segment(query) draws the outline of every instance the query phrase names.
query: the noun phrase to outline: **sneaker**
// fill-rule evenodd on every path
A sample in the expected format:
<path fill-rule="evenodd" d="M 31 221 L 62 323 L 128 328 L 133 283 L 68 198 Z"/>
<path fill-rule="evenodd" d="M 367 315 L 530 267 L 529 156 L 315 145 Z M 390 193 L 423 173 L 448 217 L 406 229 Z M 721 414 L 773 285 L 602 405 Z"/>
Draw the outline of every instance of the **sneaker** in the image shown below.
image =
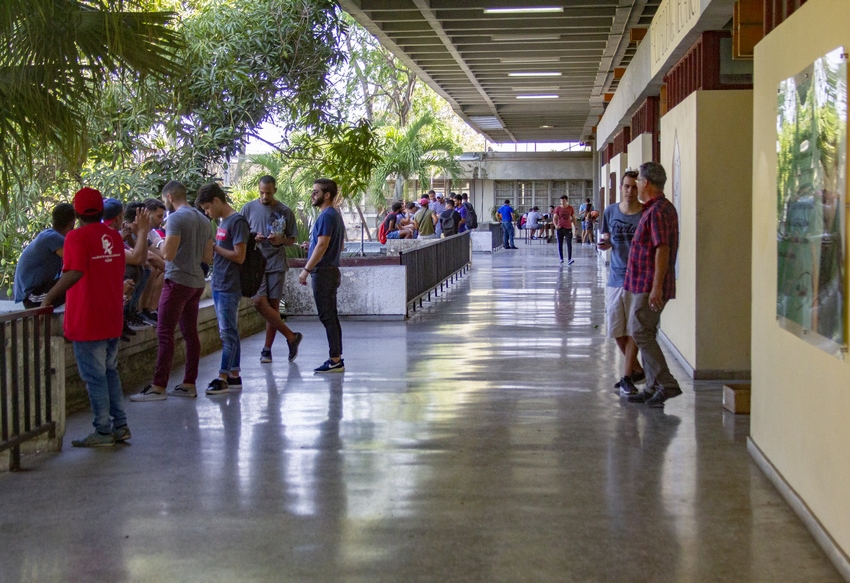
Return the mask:
<path fill-rule="evenodd" d="M 227 383 L 229 390 L 242 390 L 242 380 L 240 375 L 236 377 L 227 377 Z"/>
<path fill-rule="evenodd" d="M 562 259 L 560 259 L 560 263 L 563 264 L 564 262 L 564 260 Z"/>
<path fill-rule="evenodd" d="M 574 264 L 574 259 L 569 259 L 568 261 L 568 265 L 570 265 Z"/>
<path fill-rule="evenodd" d="M 137 332 L 131 328 L 127 320 L 125 319 L 123 326 L 122 333 L 122 337 L 129 337 L 134 336 L 138 333 Z"/>
<path fill-rule="evenodd" d="M 229 392 L 229 387 L 227 382 L 219 378 L 217 378 L 210 382 L 205 392 L 207 396 L 208 395 L 215 395 L 227 393 Z"/>
<path fill-rule="evenodd" d="M 321 373 L 339 373 L 344 372 L 344 360 L 334 363 L 332 360 L 328 359 L 318 368 L 314 369 L 314 373 L 318 374 Z"/>
<path fill-rule="evenodd" d="M 650 407 L 655 408 L 663 408 L 666 401 L 682 394 L 681 388 L 675 387 L 673 388 L 658 389 L 652 397 L 646 400 L 646 404 Z"/>
<path fill-rule="evenodd" d="M 149 384 L 150 385 L 145 386 L 140 393 L 130 396 L 130 400 L 135 402 L 154 401 L 159 401 L 166 400 L 167 396 L 165 392 L 161 392 L 161 393 L 154 391 L 153 386 Z"/>
<path fill-rule="evenodd" d="M 638 394 L 639 392 L 630 376 L 625 376 L 620 379 L 619 385 L 619 393 L 621 397 L 630 397 Z"/>
<path fill-rule="evenodd" d="M 83 439 L 79 440 L 73 440 L 71 444 L 75 447 L 106 447 L 113 446 L 116 441 L 112 434 L 103 434 L 96 432 L 94 432 Z"/>
<path fill-rule="evenodd" d="M 628 396 L 628 401 L 634 403 L 644 403 L 653 397 L 653 393 L 650 393 L 645 390 L 643 390 L 636 394 Z"/>
<path fill-rule="evenodd" d="M 150 326 L 150 324 L 141 319 L 138 314 L 134 314 L 127 317 L 126 322 L 130 328 L 144 328 Z"/>
<path fill-rule="evenodd" d="M 177 384 L 172 390 L 168 391 L 168 395 L 173 397 L 196 398 L 197 396 L 197 392 L 195 387 L 188 387 L 181 384 Z"/>
<path fill-rule="evenodd" d="M 147 320 L 151 321 L 155 323 L 158 322 L 158 312 L 145 309 L 140 312 L 140 317 Z"/>
<path fill-rule="evenodd" d="M 295 337 L 292 342 L 287 341 L 289 352 L 288 361 L 293 362 L 297 358 L 299 345 L 303 339 L 303 335 L 299 332 L 294 332 Z"/>
<path fill-rule="evenodd" d="M 126 424 L 125 426 L 114 428 L 112 434 L 115 442 L 123 442 L 132 438 L 131 433 L 128 426 Z"/>
<path fill-rule="evenodd" d="M 635 384 L 642 382 L 646 380 L 646 376 L 644 371 L 639 371 L 637 372 L 633 372 L 630 376 L 632 380 Z"/>
<path fill-rule="evenodd" d="M 263 348 L 261 352 L 260 362 L 263 363 L 270 363 L 272 362 L 272 358 L 271 349 L 269 348 Z"/>

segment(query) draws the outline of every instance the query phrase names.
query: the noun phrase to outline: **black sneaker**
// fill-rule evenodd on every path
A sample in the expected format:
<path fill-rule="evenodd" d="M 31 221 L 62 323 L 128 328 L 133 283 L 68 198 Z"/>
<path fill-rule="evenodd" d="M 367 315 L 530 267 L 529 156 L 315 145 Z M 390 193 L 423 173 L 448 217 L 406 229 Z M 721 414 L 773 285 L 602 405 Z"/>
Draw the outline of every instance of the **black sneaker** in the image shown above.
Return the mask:
<path fill-rule="evenodd" d="M 630 376 L 625 376 L 621 378 L 619 385 L 619 392 L 621 397 L 629 397 L 633 396 L 638 395 L 639 392 L 637 388 L 634 384 Z"/>
<path fill-rule="evenodd" d="M 628 401 L 635 403 L 645 403 L 654 396 L 653 394 L 646 391 L 647 390 L 643 390 L 636 394 L 628 396 Z"/>
<path fill-rule="evenodd" d="M 288 361 L 293 362 L 297 358 L 299 345 L 303 339 L 303 335 L 299 332 L 294 333 L 294 338 L 291 342 L 287 341 L 289 352 Z"/>
<path fill-rule="evenodd" d="M 666 401 L 682 394 L 681 388 L 675 387 L 673 388 L 658 389 L 652 397 L 646 400 L 646 404 L 650 407 L 655 408 L 663 408 Z"/>
<path fill-rule="evenodd" d="M 206 390 L 206 395 L 214 395 L 223 394 L 229 392 L 228 383 L 223 380 L 219 378 L 217 378 L 210 382 Z"/>
<path fill-rule="evenodd" d="M 313 370 L 315 374 L 330 373 L 340 373 L 344 372 L 344 360 L 335 363 L 329 359 L 319 367 Z"/>
<path fill-rule="evenodd" d="M 132 328 L 144 328 L 152 325 L 142 320 L 138 314 L 134 314 L 127 317 L 125 322 Z"/>
<path fill-rule="evenodd" d="M 138 333 L 128 325 L 126 319 L 123 324 L 123 330 L 122 328 L 121 338 L 126 341 L 130 342 L 130 337 L 134 336 Z"/>
<path fill-rule="evenodd" d="M 241 376 L 233 377 L 228 376 L 227 381 L 228 388 L 231 390 L 242 390 L 242 381 Z"/>
<path fill-rule="evenodd" d="M 137 315 L 139 320 L 150 326 L 155 327 L 157 326 L 157 315 L 155 312 L 151 312 L 147 310 L 143 310 Z"/>
<path fill-rule="evenodd" d="M 269 348 L 263 348 L 261 352 L 260 362 L 263 363 L 271 363 L 272 361 L 272 356 L 271 349 Z"/>

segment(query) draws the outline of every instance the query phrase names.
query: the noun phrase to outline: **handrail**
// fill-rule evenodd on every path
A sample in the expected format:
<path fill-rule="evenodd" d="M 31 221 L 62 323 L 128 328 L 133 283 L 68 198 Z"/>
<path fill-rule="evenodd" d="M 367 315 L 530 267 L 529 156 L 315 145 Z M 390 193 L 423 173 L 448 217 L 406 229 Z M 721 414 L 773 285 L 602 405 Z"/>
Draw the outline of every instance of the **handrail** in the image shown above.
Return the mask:
<path fill-rule="evenodd" d="M 413 302 L 433 290 L 469 264 L 471 239 L 469 231 L 446 238 L 437 240 L 433 244 L 400 253 L 400 263 L 406 266 L 407 288 L 407 303 Z"/>
<path fill-rule="evenodd" d="M 11 470 L 20 469 L 20 445 L 46 432 L 53 439 L 56 432 L 56 423 L 53 419 L 51 376 L 51 326 L 53 307 L 47 307 L 13 312 L 0 316 L 0 452 L 11 450 L 9 465 Z"/>

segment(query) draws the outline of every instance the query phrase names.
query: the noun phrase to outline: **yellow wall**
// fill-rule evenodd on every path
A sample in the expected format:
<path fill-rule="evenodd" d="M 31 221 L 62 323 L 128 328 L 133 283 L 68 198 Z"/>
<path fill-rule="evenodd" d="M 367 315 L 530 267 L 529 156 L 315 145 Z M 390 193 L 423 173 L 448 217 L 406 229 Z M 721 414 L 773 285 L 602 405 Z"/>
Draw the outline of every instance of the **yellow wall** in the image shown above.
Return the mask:
<path fill-rule="evenodd" d="M 700 91 L 693 94 L 661 119 L 661 161 L 668 174 L 667 197 L 674 201 L 674 152 L 677 140 L 681 169 L 680 238 L 677 299 L 669 304 L 662 317 L 662 330 L 695 372 L 695 378 L 747 378 L 750 370 L 750 285 L 751 257 L 748 249 L 750 240 L 752 161 L 751 155 L 752 143 L 750 134 L 738 135 L 740 128 L 750 128 L 752 123 L 752 91 Z"/>
<path fill-rule="evenodd" d="M 635 170 L 641 163 L 652 161 L 652 133 L 643 133 L 635 138 L 628 146 L 627 152 L 630 165 Z"/>
<path fill-rule="evenodd" d="M 673 202 L 673 154 L 675 141 L 678 140 L 682 172 L 681 187 L 682 199 L 679 207 L 680 237 L 678 256 L 679 269 L 676 285 L 676 299 L 668 303 L 662 314 L 661 329 L 692 369 L 697 367 L 696 328 L 697 261 L 696 250 L 697 217 L 696 210 L 697 175 L 697 93 L 693 93 L 661 118 L 661 163 L 666 170 L 668 179 L 664 194 Z"/>
<path fill-rule="evenodd" d="M 776 134 L 777 90 L 779 82 L 796 74 L 818 58 L 838 47 L 850 48 L 850 3 L 846 0 L 810 0 L 756 46 L 753 145 L 753 192 L 752 351 L 753 374 L 751 428 L 752 439 L 801 498 L 844 552 L 850 554 L 850 360 L 843 361 L 802 341 L 779 327 L 776 321 L 777 248 L 776 241 Z"/>

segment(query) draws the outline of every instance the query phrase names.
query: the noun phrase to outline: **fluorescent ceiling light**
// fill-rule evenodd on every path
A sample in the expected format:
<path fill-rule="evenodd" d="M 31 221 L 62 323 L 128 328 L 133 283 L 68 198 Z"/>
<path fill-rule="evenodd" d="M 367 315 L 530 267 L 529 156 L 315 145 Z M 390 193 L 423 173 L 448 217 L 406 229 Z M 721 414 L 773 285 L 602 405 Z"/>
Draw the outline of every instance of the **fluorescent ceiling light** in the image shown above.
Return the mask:
<path fill-rule="evenodd" d="M 554 129 L 555 126 L 549 125 L 543 125 L 539 126 L 539 129 Z"/>
<path fill-rule="evenodd" d="M 558 77 L 562 76 L 562 72 L 512 72 L 507 74 L 510 77 Z"/>
<path fill-rule="evenodd" d="M 525 95 L 517 95 L 515 99 L 555 99 L 559 98 L 559 95 L 553 94 L 527 94 Z"/>
<path fill-rule="evenodd" d="M 556 63 L 560 62 L 560 57 L 514 57 L 512 58 L 501 58 L 499 59 L 501 63 L 515 63 L 519 64 L 530 63 Z"/>
<path fill-rule="evenodd" d="M 565 9 L 561 6 L 540 6 L 538 7 L 517 7 L 495 8 L 487 8 L 483 9 L 484 14 L 516 14 L 529 13 L 533 14 L 540 13 L 562 13 Z"/>
<path fill-rule="evenodd" d="M 560 34 L 541 34 L 519 33 L 513 34 L 501 34 L 491 35 L 491 40 L 494 42 L 504 42 L 527 41 L 557 41 L 561 39 Z"/>

